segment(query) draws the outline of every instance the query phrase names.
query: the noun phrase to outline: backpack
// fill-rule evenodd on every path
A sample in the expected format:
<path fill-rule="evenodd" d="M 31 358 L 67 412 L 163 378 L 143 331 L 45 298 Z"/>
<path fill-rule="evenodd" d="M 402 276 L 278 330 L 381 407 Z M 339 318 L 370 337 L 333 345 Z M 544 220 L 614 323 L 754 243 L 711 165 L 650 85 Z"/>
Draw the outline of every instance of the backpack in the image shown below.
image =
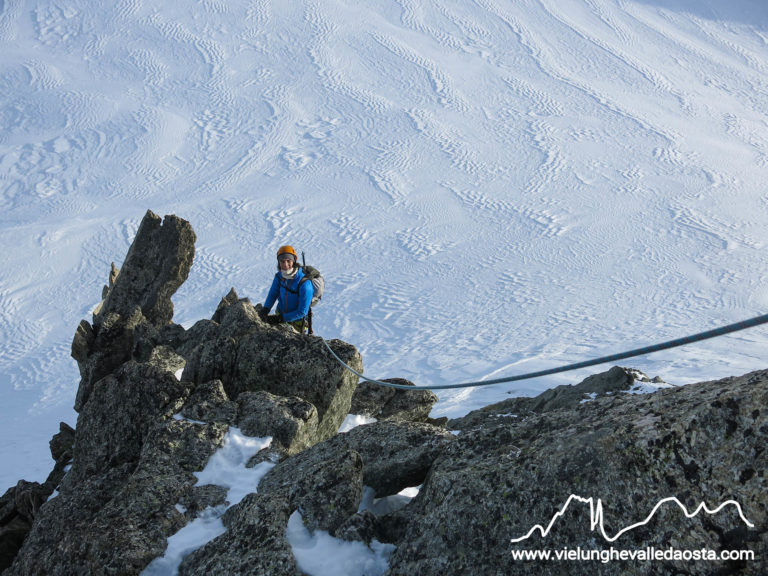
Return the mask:
<path fill-rule="evenodd" d="M 306 281 L 311 281 L 314 290 L 314 294 L 311 302 L 310 307 L 317 305 L 321 300 L 324 293 L 324 287 L 325 283 L 323 277 L 318 269 L 312 266 L 304 265 L 302 267 L 304 274 L 299 286 Z"/>

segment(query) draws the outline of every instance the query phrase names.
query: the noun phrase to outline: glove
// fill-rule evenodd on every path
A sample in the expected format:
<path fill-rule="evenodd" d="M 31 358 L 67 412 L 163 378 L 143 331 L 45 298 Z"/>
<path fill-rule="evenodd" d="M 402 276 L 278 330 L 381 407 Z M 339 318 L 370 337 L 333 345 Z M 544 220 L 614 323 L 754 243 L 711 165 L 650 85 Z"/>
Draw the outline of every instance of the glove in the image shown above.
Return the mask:
<path fill-rule="evenodd" d="M 272 315 L 267 317 L 265 320 L 269 325 L 275 326 L 281 323 L 283 318 L 279 315 Z"/>

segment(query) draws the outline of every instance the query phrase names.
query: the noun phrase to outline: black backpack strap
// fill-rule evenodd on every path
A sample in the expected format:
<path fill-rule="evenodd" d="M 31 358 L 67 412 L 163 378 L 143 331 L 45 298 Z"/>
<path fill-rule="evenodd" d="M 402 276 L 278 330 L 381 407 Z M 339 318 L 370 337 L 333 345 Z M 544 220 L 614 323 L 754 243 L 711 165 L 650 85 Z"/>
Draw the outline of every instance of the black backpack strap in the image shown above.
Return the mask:
<path fill-rule="evenodd" d="M 301 288 L 301 286 L 306 282 L 311 280 L 307 277 L 303 277 L 300 281 L 298 286 L 296 290 L 294 290 L 289 287 L 287 283 L 286 283 L 284 287 L 286 291 L 290 292 L 290 293 L 298 295 Z"/>

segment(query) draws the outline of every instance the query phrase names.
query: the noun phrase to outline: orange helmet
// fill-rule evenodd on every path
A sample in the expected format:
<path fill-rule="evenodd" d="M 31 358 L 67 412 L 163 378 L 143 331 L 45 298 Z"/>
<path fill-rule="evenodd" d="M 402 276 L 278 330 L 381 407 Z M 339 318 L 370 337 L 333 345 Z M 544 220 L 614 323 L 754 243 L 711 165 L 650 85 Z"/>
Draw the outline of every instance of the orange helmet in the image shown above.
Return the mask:
<path fill-rule="evenodd" d="M 288 254 L 292 256 L 295 263 L 297 260 L 297 254 L 294 248 L 290 245 L 286 245 L 280 247 L 277 252 L 277 258 L 280 259 L 281 255 Z"/>

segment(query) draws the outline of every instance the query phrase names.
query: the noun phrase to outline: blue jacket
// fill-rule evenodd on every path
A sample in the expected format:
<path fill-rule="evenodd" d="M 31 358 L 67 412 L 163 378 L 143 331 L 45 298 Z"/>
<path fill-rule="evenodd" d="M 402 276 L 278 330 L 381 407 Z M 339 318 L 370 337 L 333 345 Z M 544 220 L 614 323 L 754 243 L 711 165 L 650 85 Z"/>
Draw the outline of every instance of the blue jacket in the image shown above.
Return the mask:
<path fill-rule="evenodd" d="M 303 271 L 300 267 L 295 277 L 291 280 L 284 279 L 280 272 L 276 274 L 263 307 L 269 311 L 277 301 L 277 311 L 287 323 L 300 320 L 308 314 L 314 293 L 312 282 L 308 280 L 302 283 L 301 279 L 305 277 Z"/>

